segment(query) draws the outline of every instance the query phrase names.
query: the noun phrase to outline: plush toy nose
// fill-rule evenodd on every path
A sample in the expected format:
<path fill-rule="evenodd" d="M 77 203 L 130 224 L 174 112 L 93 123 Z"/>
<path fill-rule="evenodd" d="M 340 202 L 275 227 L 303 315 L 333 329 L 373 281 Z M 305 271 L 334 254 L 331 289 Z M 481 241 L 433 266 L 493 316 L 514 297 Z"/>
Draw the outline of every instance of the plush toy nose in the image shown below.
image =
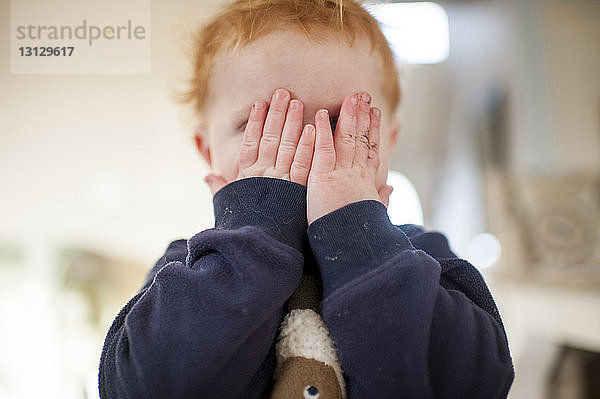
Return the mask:
<path fill-rule="evenodd" d="M 287 358 L 282 366 L 278 377 L 271 393 L 271 399 L 342 399 L 342 394 L 341 389 L 335 372 L 332 367 L 314 359 L 298 356 Z"/>
<path fill-rule="evenodd" d="M 317 387 L 310 385 L 311 386 L 306 386 L 303 392 L 304 399 L 305 398 L 311 399 L 314 398 L 319 398 L 319 391 Z"/>

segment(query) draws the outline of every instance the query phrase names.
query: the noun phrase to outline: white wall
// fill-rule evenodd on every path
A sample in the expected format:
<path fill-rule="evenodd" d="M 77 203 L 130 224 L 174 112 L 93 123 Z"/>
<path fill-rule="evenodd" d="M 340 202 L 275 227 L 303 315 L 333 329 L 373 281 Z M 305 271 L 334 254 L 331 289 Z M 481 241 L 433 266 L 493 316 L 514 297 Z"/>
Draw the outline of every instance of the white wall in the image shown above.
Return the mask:
<path fill-rule="evenodd" d="M 190 122 L 171 98 L 174 81 L 183 77 L 183 68 L 187 65 L 177 44 L 182 31 L 214 12 L 214 1 L 179 0 L 170 2 L 152 1 L 151 41 L 152 61 L 151 74 L 10 74 L 8 57 L 3 57 L 0 66 L 0 171 L 0 235 L 18 243 L 32 239 L 45 241 L 78 243 L 139 261 L 149 265 L 158 258 L 170 240 L 191 235 L 212 225 L 212 205 L 208 191 L 202 179 L 207 171 L 193 145 Z M 2 0 L 2 26 L 6 28 L 0 38 L 0 52 L 9 55 L 9 0 Z"/>

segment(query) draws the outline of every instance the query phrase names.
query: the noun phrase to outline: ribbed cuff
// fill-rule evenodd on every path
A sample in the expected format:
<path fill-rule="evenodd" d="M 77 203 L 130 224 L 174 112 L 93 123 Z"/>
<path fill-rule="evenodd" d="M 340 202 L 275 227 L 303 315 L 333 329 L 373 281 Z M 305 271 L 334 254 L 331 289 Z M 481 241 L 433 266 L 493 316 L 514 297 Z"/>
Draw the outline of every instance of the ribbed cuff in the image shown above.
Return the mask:
<path fill-rule="evenodd" d="M 291 246 L 301 252 L 304 234 L 307 226 L 306 211 L 306 187 L 287 180 L 265 177 L 251 177 L 235 181 L 225 186 L 215 194 L 213 201 L 215 220 L 215 229 L 234 229 L 245 226 L 254 226 L 259 228 L 275 238 Z"/>
<path fill-rule="evenodd" d="M 325 298 L 338 288 L 369 271 L 381 265 L 398 253 L 407 249 L 414 249 L 410 241 L 404 233 L 390 222 L 386 208 L 381 202 L 373 200 L 364 200 L 347 205 L 328 214 L 311 223 L 308 229 L 308 237 L 323 279 L 323 294 Z"/>

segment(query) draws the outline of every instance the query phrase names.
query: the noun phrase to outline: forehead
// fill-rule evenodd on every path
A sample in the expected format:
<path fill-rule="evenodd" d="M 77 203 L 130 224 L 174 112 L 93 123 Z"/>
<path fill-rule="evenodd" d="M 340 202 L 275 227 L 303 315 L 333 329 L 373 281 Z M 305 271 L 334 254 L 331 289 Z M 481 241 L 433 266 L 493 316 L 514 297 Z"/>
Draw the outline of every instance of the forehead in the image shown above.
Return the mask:
<path fill-rule="evenodd" d="M 308 111 L 320 107 L 338 107 L 345 96 L 354 92 L 365 90 L 373 95 L 375 105 L 381 108 L 385 103 L 380 94 L 380 84 L 382 77 L 381 59 L 376 52 L 372 53 L 370 44 L 366 38 L 358 38 L 352 46 L 342 39 L 332 38 L 321 44 L 313 43 L 300 32 L 294 31 L 274 31 L 260 38 L 236 52 L 221 53 L 216 59 L 210 84 L 209 108 L 218 108 L 226 107 L 234 110 L 247 112 L 249 107 L 255 100 L 260 99 L 268 102 L 274 90 L 281 87 L 288 89 L 294 98 L 298 98 L 304 102 Z"/>

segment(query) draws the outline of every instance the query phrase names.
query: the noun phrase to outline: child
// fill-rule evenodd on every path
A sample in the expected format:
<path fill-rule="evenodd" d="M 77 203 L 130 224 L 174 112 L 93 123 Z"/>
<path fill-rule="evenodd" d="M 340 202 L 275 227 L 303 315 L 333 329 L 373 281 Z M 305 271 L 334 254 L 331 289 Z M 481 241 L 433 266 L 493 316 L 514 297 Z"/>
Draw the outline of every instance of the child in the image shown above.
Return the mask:
<path fill-rule="evenodd" d="M 106 337 L 100 365 L 99 384 L 102 398 L 259 398 L 271 395 L 276 360 L 274 347 L 286 302 L 297 288 L 304 273 L 314 273 L 322 283 L 321 314 L 337 350 L 345 381 L 345 395 L 352 398 L 428 397 L 459 398 L 498 398 L 507 396 L 514 374 L 506 337 L 498 311 L 478 271 L 452 254 L 444 236 L 413 225 L 393 226 L 385 212 L 391 188 L 385 184 L 389 160 L 400 129 L 393 116 L 401 97 L 391 52 L 374 19 L 355 1 L 311 0 L 239 0 L 231 4 L 200 32 L 191 99 L 195 102 L 201 122 L 196 133 L 196 144 L 213 171 L 205 179 L 214 194 L 215 228 L 198 233 L 190 239 L 172 242 L 150 273 L 144 285 L 117 316 Z M 318 397 L 318 392 L 308 389 L 300 397 Z"/>

